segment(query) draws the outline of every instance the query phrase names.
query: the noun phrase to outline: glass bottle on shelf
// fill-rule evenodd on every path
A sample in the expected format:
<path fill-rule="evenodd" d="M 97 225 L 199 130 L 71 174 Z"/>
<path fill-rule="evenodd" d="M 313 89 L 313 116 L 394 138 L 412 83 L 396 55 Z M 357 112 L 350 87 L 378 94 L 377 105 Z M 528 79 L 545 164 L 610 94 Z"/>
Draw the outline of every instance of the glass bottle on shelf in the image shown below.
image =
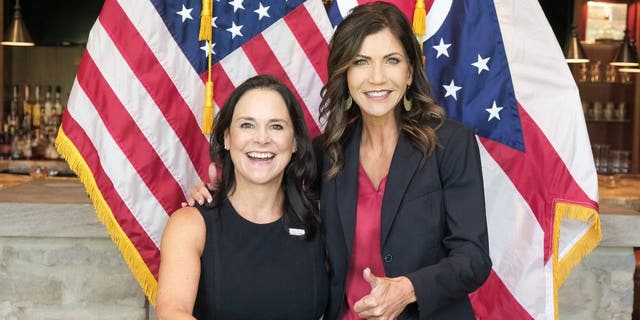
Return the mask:
<path fill-rule="evenodd" d="M 16 132 L 15 131 L 11 133 L 13 137 L 11 147 L 11 159 L 22 159 L 23 157 L 23 143 L 22 134 L 20 130 Z"/>
<path fill-rule="evenodd" d="M 18 113 L 20 101 L 19 103 L 19 95 L 18 90 L 19 92 L 19 87 L 15 84 L 12 89 L 12 97 L 10 105 L 10 111 L 9 109 L 10 114 L 14 114 L 17 115 Z"/>
<path fill-rule="evenodd" d="M 40 94 L 40 88 L 37 84 L 34 89 L 35 97 L 32 107 L 32 118 L 33 116 L 32 124 L 34 128 L 35 128 L 39 127 L 41 120 L 41 118 L 43 115 L 41 111 Z"/>
<path fill-rule="evenodd" d="M 2 131 L 0 135 L 0 158 L 3 159 L 9 159 L 11 156 L 11 137 L 9 133 L 9 127 L 7 123 L 6 122 L 3 126 Z"/>
<path fill-rule="evenodd" d="M 52 111 L 53 105 L 51 93 L 51 86 L 48 86 L 45 92 L 45 96 L 43 104 L 44 106 L 45 112 L 45 116 L 49 117 L 52 115 Z"/>
<path fill-rule="evenodd" d="M 586 63 L 581 63 L 578 72 L 578 81 L 581 82 L 587 82 L 588 80 L 588 68 Z"/>
<path fill-rule="evenodd" d="M 34 135 L 30 143 L 30 147 L 33 159 L 40 159 L 44 158 L 44 153 L 46 146 L 47 141 L 43 133 L 43 128 L 36 128 L 34 131 Z"/>
<path fill-rule="evenodd" d="M 605 82 L 610 83 L 615 83 L 616 81 L 616 72 L 617 74 L 616 67 L 613 65 L 608 65 L 605 74 Z"/>
<path fill-rule="evenodd" d="M 48 159 L 56 159 L 60 158 L 60 156 L 57 151 L 55 147 L 55 137 L 51 134 L 48 139 L 48 142 L 45 151 L 45 158 Z"/>
<path fill-rule="evenodd" d="M 18 111 L 22 109 L 20 105 L 19 96 L 19 87 L 15 84 L 12 89 L 12 96 L 10 104 L 9 113 L 4 123 L 7 124 L 9 130 L 16 130 L 20 124 L 18 120 Z"/>
<path fill-rule="evenodd" d="M 24 115 L 29 114 L 33 117 L 34 115 L 33 110 L 33 106 L 34 102 L 33 97 L 31 94 L 31 88 L 28 84 L 24 86 L 24 95 L 23 106 L 22 110 L 19 110 L 18 115 L 21 119 Z M 30 122 L 33 123 L 33 121 Z"/>
<path fill-rule="evenodd" d="M 61 103 L 61 87 L 57 85 L 56 89 L 54 102 L 53 107 L 55 111 L 56 109 L 57 114 L 61 115 L 63 110 L 63 107 Z"/>
<path fill-rule="evenodd" d="M 57 134 L 58 129 L 60 125 L 63 111 L 63 106 L 61 102 L 61 87 L 57 85 L 56 89 L 54 101 L 53 106 L 51 124 L 51 130 L 50 134 L 55 138 Z"/>
<path fill-rule="evenodd" d="M 589 73 L 590 81 L 591 82 L 596 83 L 601 81 L 601 71 L 600 64 L 601 64 L 600 60 L 598 60 L 591 64 Z"/>
<path fill-rule="evenodd" d="M 33 159 L 32 158 L 32 148 L 31 144 L 32 140 L 31 134 L 29 133 L 22 132 L 21 139 L 20 143 L 21 142 L 20 146 L 22 153 L 22 157 L 27 160 Z"/>
<path fill-rule="evenodd" d="M 618 80 L 620 83 L 627 84 L 631 82 L 631 74 L 627 72 L 620 72 L 619 74 L 619 78 Z"/>

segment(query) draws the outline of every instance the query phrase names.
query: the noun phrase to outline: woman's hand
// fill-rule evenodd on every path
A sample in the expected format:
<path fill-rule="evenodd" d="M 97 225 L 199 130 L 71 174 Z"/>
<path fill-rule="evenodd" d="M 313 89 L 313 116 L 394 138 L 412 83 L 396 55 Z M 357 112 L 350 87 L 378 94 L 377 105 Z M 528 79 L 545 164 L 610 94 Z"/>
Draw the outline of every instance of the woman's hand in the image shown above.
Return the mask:
<path fill-rule="evenodd" d="M 189 191 L 189 197 L 186 202 L 182 202 L 181 205 L 182 207 L 189 206 L 194 206 L 196 202 L 202 205 L 206 199 L 209 204 L 212 200 L 212 196 L 209 189 L 213 189 L 213 183 L 211 182 L 207 184 L 199 180 L 194 187 Z M 209 181 L 215 181 L 217 175 L 217 171 L 215 165 L 211 163 L 208 169 L 209 177 Z"/>
<path fill-rule="evenodd" d="M 405 308 L 408 304 L 416 301 L 414 288 L 410 280 L 406 277 L 386 278 L 388 277 L 377 277 L 371 273 L 370 269 L 366 268 L 363 272 L 363 277 L 371 286 L 371 292 L 358 301 L 354 305 L 354 310 L 358 313 L 360 318 L 369 319 L 395 319 Z"/>

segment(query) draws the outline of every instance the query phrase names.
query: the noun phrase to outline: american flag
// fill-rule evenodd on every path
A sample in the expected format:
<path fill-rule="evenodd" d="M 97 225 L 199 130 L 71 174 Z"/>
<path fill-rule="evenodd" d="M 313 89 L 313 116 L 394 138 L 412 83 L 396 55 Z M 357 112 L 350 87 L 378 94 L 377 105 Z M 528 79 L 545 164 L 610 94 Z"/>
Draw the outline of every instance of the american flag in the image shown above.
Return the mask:
<path fill-rule="evenodd" d="M 251 76 L 263 73 L 275 75 L 291 88 L 305 107 L 307 124 L 315 137 L 321 130 L 318 120 L 319 91 L 327 77 L 325 65 L 332 28 L 321 0 L 262 0 L 256 1 L 230 0 L 214 1 L 213 44 L 197 40 L 202 0 L 106 0 L 97 21 L 91 31 L 56 142 L 59 151 L 77 174 L 90 195 L 100 219 L 105 225 L 150 301 L 155 302 L 161 235 L 170 214 L 179 208 L 189 189 L 199 180 L 208 180 L 207 169 L 209 162 L 207 137 L 201 133 L 208 48 L 213 50 L 213 79 L 215 86 L 215 106 L 221 106 L 234 87 Z"/>
<path fill-rule="evenodd" d="M 601 237 L 598 214 L 597 178 L 577 88 L 550 27 L 536 0 L 436 0 L 425 2 L 428 11 L 427 28 L 423 49 L 426 60 L 426 70 L 436 100 L 446 109 L 448 117 L 459 120 L 475 130 L 480 145 L 485 189 L 490 250 L 494 268 L 487 282 L 471 296 L 477 319 L 557 319 L 557 293 L 559 287 L 575 265 L 596 246 Z M 336 0 L 330 11 L 331 21 L 335 26 L 356 2 Z M 413 8 L 403 10 L 412 17 Z M 395 1 L 406 7 L 408 1 Z"/>

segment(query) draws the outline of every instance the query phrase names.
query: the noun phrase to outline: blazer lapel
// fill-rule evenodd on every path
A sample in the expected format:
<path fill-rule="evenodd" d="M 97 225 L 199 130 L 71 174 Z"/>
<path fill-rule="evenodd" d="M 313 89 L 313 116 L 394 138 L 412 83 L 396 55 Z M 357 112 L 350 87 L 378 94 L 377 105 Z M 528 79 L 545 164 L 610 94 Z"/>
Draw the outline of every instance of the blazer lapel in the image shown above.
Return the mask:
<path fill-rule="evenodd" d="M 352 247 L 355 230 L 357 204 L 358 184 L 359 148 L 361 137 L 362 123 L 357 121 L 355 129 L 344 151 L 344 168 L 336 175 L 336 186 L 335 190 L 336 194 L 338 213 L 340 217 L 348 252 L 350 256 Z"/>
<path fill-rule="evenodd" d="M 404 195 L 407 188 L 421 160 L 421 153 L 412 146 L 410 142 L 401 131 L 398 141 L 392 160 L 389 171 L 382 204 L 381 223 L 381 246 L 383 247 Z"/>

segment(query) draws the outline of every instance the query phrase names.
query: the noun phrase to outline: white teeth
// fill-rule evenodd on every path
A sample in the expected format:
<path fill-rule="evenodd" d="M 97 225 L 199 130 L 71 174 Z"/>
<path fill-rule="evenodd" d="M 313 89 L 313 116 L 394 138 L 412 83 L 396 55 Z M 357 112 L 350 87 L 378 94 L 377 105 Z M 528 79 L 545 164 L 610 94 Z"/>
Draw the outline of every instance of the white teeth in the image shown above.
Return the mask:
<path fill-rule="evenodd" d="M 275 156 L 273 153 L 263 152 L 249 152 L 247 155 L 252 158 L 265 159 L 269 159 L 274 157 Z"/>
<path fill-rule="evenodd" d="M 383 96 L 389 93 L 385 90 L 383 91 L 370 91 L 366 93 L 368 96 L 379 97 Z"/>

